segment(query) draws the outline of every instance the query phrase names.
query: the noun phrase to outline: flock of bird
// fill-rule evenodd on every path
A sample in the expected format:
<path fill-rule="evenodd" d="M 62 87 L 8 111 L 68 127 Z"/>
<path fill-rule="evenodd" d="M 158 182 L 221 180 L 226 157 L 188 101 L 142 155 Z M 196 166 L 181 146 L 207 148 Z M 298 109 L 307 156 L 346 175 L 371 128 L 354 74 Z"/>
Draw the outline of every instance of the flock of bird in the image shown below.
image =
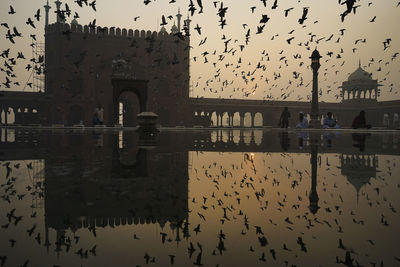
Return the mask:
<path fill-rule="evenodd" d="M 311 96 L 308 88 L 311 83 L 309 78 L 304 77 L 305 72 L 304 67 L 308 67 L 304 53 L 318 45 L 324 46 L 328 46 L 332 49 L 340 44 L 345 34 L 346 28 L 340 28 L 337 33 L 331 33 L 326 36 L 320 36 L 312 32 L 308 33 L 309 38 L 297 43 L 299 51 L 291 55 L 283 49 L 277 54 L 263 50 L 259 55 L 259 60 L 255 63 L 247 59 L 246 48 L 251 45 L 251 39 L 258 35 L 264 35 L 272 17 L 268 8 L 273 12 L 279 12 L 282 5 L 278 0 L 271 1 L 261 0 L 259 5 L 250 6 L 248 12 L 256 16 L 256 10 L 260 10 L 261 17 L 258 25 L 254 28 L 247 23 L 243 22 L 244 34 L 243 39 L 232 37 L 224 33 L 221 38 L 223 45 L 223 50 L 216 49 L 214 43 L 205 51 L 200 52 L 207 44 L 207 35 L 203 39 L 204 32 L 198 23 L 193 27 L 194 31 L 190 32 L 185 24 L 184 33 L 192 36 L 192 40 L 202 38 L 198 46 L 193 48 L 191 60 L 195 64 L 211 64 L 215 74 L 208 76 L 204 75 L 192 76 L 191 95 L 196 96 L 215 95 L 211 97 L 220 97 L 241 98 L 256 95 L 266 100 L 284 100 L 288 99 L 302 101 L 309 100 Z M 323 81 L 327 84 L 324 89 L 320 89 L 319 94 L 339 100 L 341 96 L 339 90 L 338 78 L 345 63 L 345 58 L 349 56 L 347 49 L 339 48 L 338 51 L 327 51 L 322 73 Z M 383 51 L 382 58 L 371 58 L 365 66 L 368 70 L 375 66 L 374 73 L 388 71 L 380 77 L 379 83 L 385 83 L 389 94 L 398 94 L 396 81 L 392 81 L 396 73 L 391 73 L 390 66 L 398 57 L 399 52 L 391 50 L 392 38 L 389 37 L 382 41 Z M 9 89 L 20 86 L 32 87 L 32 82 L 22 83 L 18 78 L 15 69 L 17 62 L 24 62 L 28 60 L 21 51 L 17 51 L 18 57 L 8 55 L 15 53 L 11 48 L 4 50 L 1 54 L 3 61 L 1 72 L 5 74 L 4 80 L 0 86 Z M 299 28 L 294 27 L 285 39 L 289 46 L 293 45 L 297 38 L 294 33 L 318 23 L 318 20 L 307 23 L 312 7 L 303 6 L 301 16 L 297 19 Z M 229 23 L 227 16 L 231 8 L 222 1 L 213 1 L 213 6 L 216 10 L 219 26 L 223 31 Z M 346 17 L 359 15 L 356 10 L 365 5 L 355 0 L 339 0 L 338 4 L 345 7 L 339 17 L 344 21 Z M 190 0 L 187 10 L 191 17 L 197 18 L 209 11 L 201 0 Z M 21 32 L 14 26 L 10 25 L 5 21 L 0 24 L 6 31 L 5 37 L 14 45 L 17 39 L 23 37 Z M 65 3 L 56 15 L 63 20 L 71 18 L 79 18 L 78 12 Z M 31 58 L 25 68 L 27 72 L 35 71 L 41 74 L 45 71 L 42 62 L 36 58 Z M 26 22 L 34 32 L 37 23 L 41 21 L 42 13 L 39 8 L 36 13 L 27 18 Z M 77 0 L 73 3 L 80 9 L 87 7 L 96 12 L 96 1 Z M 367 38 L 356 39 L 351 50 L 353 55 L 367 42 Z M 173 15 L 162 15 L 160 26 L 172 25 Z M 285 19 L 291 17 L 296 7 L 290 7 L 281 11 Z M 284 33 L 272 34 L 271 41 L 279 40 Z M 11 4 L 8 14 L 13 17 L 17 12 Z M 156 1 L 145 0 L 144 6 L 156 5 Z M 291 68 L 292 78 L 280 72 Z M 365 4 L 370 9 L 379 3 L 369 2 Z M 96 19 L 88 25 L 94 29 L 96 25 Z M 374 16 L 368 23 L 375 23 L 378 18 Z M 36 34 L 29 33 L 32 40 L 36 39 Z M 137 22 L 141 16 L 135 16 L 132 21 Z M 170 0 L 169 4 L 175 4 L 176 0 Z M 398 7 L 400 3 L 395 2 L 393 7 Z M 388 61 L 386 52 L 391 54 Z M 325 45 L 321 42 L 330 42 Z M 300 6 L 302 1 L 297 1 Z M 271 67 L 278 64 L 277 68 Z M 69 35 L 69 31 L 64 34 Z"/>
<path fill-rule="evenodd" d="M 397 211 L 399 202 L 396 193 L 400 188 L 400 183 L 396 175 L 399 163 L 397 158 L 382 160 L 377 177 L 370 179 L 360 191 L 360 199 L 355 200 L 355 193 L 347 194 L 349 185 L 340 174 L 340 154 L 327 154 L 318 156 L 318 177 L 319 211 L 313 215 L 309 210 L 309 199 L 311 179 L 310 166 L 298 163 L 308 159 L 309 154 L 277 153 L 229 153 L 229 157 L 224 153 L 191 152 L 193 161 L 189 175 L 190 190 L 189 195 L 178 193 L 179 183 L 175 184 L 172 191 L 160 192 L 153 195 L 154 201 L 141 208 L 134 200 L 129 211 L 134 217 L 137 210 L 148 209 L 152 217 L 157 218 L 157 214 L 165 201 L 188 201 L 188 221 L 170 221 L 172 232 L 165 226 L 155 237 L 144 233 L 132 226 L 131 242 L 139 246 L 147 240 L 155 243 L 151 247 L 157 251 L 148 250 L 140 256 L 136 266 L 161 263 L 167 261 L 172 266 L 184 262 L 198 266 L 225 266 L 238 249 L 243 250 L 240 257 L 253 263 L 287 266 L 299 266 L 313 258 L 327 265 L 364 266 L 392 266 L 400 263 L 400 255 L 382 252 L 383 242 L 392 242 L 390 236 L 399 219 Z M 43 219 L 33 205 L 31 209 L 20 208 L 19 203 L 33 197 L 43 198 L 45 183 L 33 183 L 31 179 L 34 167 L 32 162 L 1 162 L 0 176 L 1 236 L 17 231 L 25 234 L 25 239 L 32 239 L 37 246 L 50 248 L 51 253 L 70 255 L 83 263 L 96 256 L 107 257 L 109 242 L 105 237 L 102 227 L 91 225 L 79 231 L 64 231 L 50 244 L 45 244 L 43 229 Z M 21 249 L 26 241 L 21 238 L 0 238 L 0 266 L 9 266 L 10 260 L 15 261 L 7 256 L 6 252 Z M 118 206 L 126 199 L 135 199 L 134 196 L 114 192 L 114 204 Z M 318 256 L 321 244 L 328 246 L 330 253 L 322 258 Z M 19 256 L 21 266 L 32 266 L 30 259 L 24 259 L 29 253 Z M 76 229 L 68 218 L 60 218 L 64 223 L 63 229 Z M 96 244 L 86 247 L 82 245 L 82 238 L 95 240 Z M 76 159 L 63 156 L 65 161 L 73 169 Z M 77 183 L 70 193 L 78 192 L 82 183 L 76 178 Z M 176 254 L 170 251 L 173 241 L 177 241 Z M 87 201 L 82 195 L 80 202 L 85 206 Z M 182 232 L 183 240 L 176 234 L 177 230 Z M 52 267 L 64 266 L 61 261 Z M 369 230 L 379 228 L 379 234 Z M 174 166 L 183 170 L 187 166 Z M 364 236 L 356 236 L 362 230 Z M 170 199 L 160 198 L 160 194 Z M 22 229 L 21 222 L 25 223 Z"/>

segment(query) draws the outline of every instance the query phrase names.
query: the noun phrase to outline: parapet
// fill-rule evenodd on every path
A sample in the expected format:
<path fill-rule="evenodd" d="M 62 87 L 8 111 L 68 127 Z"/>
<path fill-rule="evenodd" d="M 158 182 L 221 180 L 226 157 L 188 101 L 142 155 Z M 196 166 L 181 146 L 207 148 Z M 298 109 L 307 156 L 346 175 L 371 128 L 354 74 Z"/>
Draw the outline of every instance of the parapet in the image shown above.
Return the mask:
<path fill-rule="evenodd" d="M 94 28 L 87 25 L 82 26 L 81 24 L 55 23 L 47 26 L 46 29 L 46 33 L 61 32 L 66 32 L 70 31 L 72 33 L 79 33 L 91 35 L 119 37 L 136 38 L 142 38 L 165 39 L 173 38 L 177 37 L 174 34 L 165 32 L 148 31 L 142 30 L 141 31 L 137 30 L 121 28 L 111 27 L 112 28 L 102 27 L 98 26 Z M 189 39 L 186 37 L 184 38 L 187 40 Z"/>

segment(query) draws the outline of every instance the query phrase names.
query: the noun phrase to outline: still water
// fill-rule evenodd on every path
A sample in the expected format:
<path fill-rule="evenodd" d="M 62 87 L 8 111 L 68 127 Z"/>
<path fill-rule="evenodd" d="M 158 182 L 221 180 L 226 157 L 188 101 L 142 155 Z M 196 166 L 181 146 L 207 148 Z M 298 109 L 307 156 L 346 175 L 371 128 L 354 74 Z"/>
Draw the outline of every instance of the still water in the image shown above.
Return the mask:
<path fill-rule="evenodd" d="M 0 150 L 0 266 L 338 266 L 400 266 L 399 232 L 400 220 L 400 166 L 399 133 L 302 132 L 273 130 L 241 130 L 164 131 L 154 138 L 142 138 L 134 131 L 68 130 L 2 130 Z"/>

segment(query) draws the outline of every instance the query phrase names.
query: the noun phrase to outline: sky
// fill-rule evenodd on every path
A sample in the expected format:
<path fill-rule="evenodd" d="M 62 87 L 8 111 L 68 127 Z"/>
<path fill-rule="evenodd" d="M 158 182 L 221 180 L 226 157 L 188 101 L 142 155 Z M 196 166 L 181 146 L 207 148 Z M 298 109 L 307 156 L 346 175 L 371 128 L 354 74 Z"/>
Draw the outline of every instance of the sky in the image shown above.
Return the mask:
<path fill-rule="evenodd" d="M 195 9 L 190 27 L 191 48 L 190 73 L 190 96 L 197 97 L 308 101 L 311 95 L 312 82 L 312 74 L 309 57 L 314 49 L 318 48 L 322 56 L 319 77 L 320 101 L 333 102 L 340 102 L 340 86 L 358 67 L 359 62 L 382 85 L 379 101 L 400 99 L 400 55 L 396 56 L 400 49 L 399 37 L 397 27 L 400 23 L 400 8 L 398 0 L 360 0 L 355 3 L 356 13 L 347 14 L 343 23 L 340 16 L 346 9 L 346 5 L 339 4 L 337 0 L 278 0 L 276 8 L 272 9 L 274 1 L 266 0 L 266 8 L 261 0 L 227 0 L 214 2 L 202 0 L 203 12 L 199 13 L 200 9 L 198 0 L 193 0 Z M 79 14 L 78 22 L 84 26 L 95 19 L 98 26 L 157 31 L 161 29 L 160 23 L 164 14 L 168 23 L 165 27 L 169 31 L 175 22 L 178 9 L 187 18 L 190 0 L 176 0 L 173 4 L 168 0 L 152 0 L 147 5 L 141 0 L 96 0 L 96 12 L 89 6 L 81 8 L 73 0 L 63 1 L 63 7 L 66 2 L 72 11 Z M 7 23 L 10 28 L 16 27 L 23 37 L 15 39 L 15 45 L 5 38 L 8 29 L 0 25 L 0 53 L 10 47 L 10 57 L 16 58 L 19 51 L 24 53 L 26 60 L 18 59 L 14 68 L 15 77 L 12 82 L 18 82 L 20 86 L 13 84 L 10 89 L 4 87 L 5 73 L 0 72 L 0 90 L 31 90 L 26 84 L 31 81 L 30 73 L 24 69 L 32 56 L 30 34 L 36 34 L 38 41 L 44 42 L 44 0 L 1 0 L 0 5 L 0 23 Z M 226 25 L 221 29 L 218 13 L 221 4 L 227 8 L 225 17 Z M 51 1 L 50 24 L 55 22 L 55 3 Z M 307 18 L 301 26 L 298 21 L 302 16 L 304 7 L 308 8 Z M 25 23 L 29 17 L 35 22 L 36 30 Z M 39 22 L 33 17 L 40 7 L 42 16 Z M 264 14 L 270 18 L 267 23 L 259 23 Z M 390 37 L 390 43 L 385 50 L 383 42 Z M 257 27 L 265 25 L 262 33 L 257 34 Z M 5 59 L 0 57 L 0 65 L 3 69 Z M 16 14 L 9 14 L 11 4 Z M 250 29 L 249 39 L 246 45 L 246 35 Z M 293 7 L 286 17 L 284 11 Z M 201 34 L 194 28 L 198 25 L 201 29 Z M 208 56 L 203 56 L 203 52 L 208 52 Z M 171 14 L 174 19 L 167 19 Z M 345 29 L 342 36 L 340 29 Z M 289 44 L 287 40 L 293 38 Z"/>

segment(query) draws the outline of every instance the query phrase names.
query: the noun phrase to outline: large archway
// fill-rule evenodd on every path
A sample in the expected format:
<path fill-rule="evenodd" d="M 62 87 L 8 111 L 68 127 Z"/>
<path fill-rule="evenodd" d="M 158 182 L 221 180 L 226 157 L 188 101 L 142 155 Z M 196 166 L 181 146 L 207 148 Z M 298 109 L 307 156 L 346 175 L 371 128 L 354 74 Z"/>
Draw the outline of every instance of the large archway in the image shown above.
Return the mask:
<path fill-rule="evenodd" d="M 262 127 L 263 125 L 263 115 L 259 112 L 257 112 L 254 116 L 254 126 L 257 127 Z"/>
<path fill-rule="evenodd" d="M 113 107 L 111 111 L 112 124 L 119 124 L 120 120 L 121 97 L 126 100 L 125 106 L 129 108 L 128 102 L 135 102 L 134 98 L 130 96 L 126 93 L 132 93 L 136 95 L 138 102 L 139 109 L 139 113 L 146 111 L 147 107 L 147 87 L 148 81 L 144 80 L 120 79 L 116 78 L 112 79 L 113 91 L 113 100 L 112 105 Z M 135 122 L 132 120 L 127 124 L 132 124 Z M 127 101 L 129 99 L 132 101 Z M 129 97 L 126 97 L 127 94 Z"/>
<path fill-rule="evenodd" d="M 240 114 L 239 112 L 235 112 L 233 116 L 233 125 L 234 127 L 238 127 L 242 126 L 240 125 L 241 117 L 240 119 Z"/>
<path fill-rule="evenodd" d="M 252 127 L 252 114 L 250 112 L 246 112 L 244 115 L 244 127 Z"/>
<path fill-rule="evenodd" d="M 137 125 L 137 115 L 139 114 L 140 110 L 140 103 L 138 97 L 133 93 L 129 91 L 125 91 L 123 92 L 122 92 L 118 100 L 119 104 L 119 118 L 118 123 L 123 126 L 126 127 L 133 127 Z"/>

